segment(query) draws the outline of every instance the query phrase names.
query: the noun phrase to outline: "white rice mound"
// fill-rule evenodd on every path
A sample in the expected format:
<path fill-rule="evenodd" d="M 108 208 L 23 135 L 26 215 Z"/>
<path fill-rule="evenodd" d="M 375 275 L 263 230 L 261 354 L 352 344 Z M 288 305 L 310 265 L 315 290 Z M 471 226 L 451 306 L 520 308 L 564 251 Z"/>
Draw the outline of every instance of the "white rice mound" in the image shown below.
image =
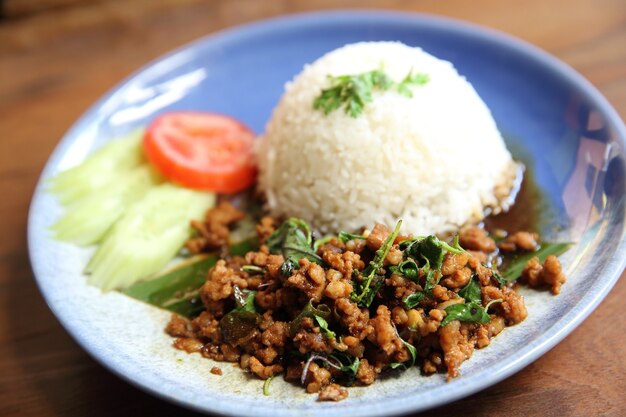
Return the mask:
<path fill-rule="evenodd" d="M 468 223 L 480 221 L 489 207 L 497 208 L 511 187 L 516 165 L 506 147 L 489 110 L 468 81 L 457 72 L 451 63 L 438 59 L 422 50 L 396 42 L 363 42 L 344 46 L 325 55 L 308 66 L 287 87 L 258 143 L 259 189 L 266 194 L 268 210 L 275 216 L 300 217 L 322 232 L 355 231 L 379 222 L 392 227 L 398 219 L 403 219 L 402 232 L 416 235 L 439 234 L 455 230 Z M 425 85 L 411 87 L 414 96 L 410 99 L 392 89 L 383 92 L 376 90 L 360 117 L 352 118 L 341 108 L 327 115 L 313 108 L 313 102 L 323 89 L 331 85 L 328 75 L 351 75 L 382 68 L 397 83 L 411 71 L 429 74 L 430 80 Z"/>

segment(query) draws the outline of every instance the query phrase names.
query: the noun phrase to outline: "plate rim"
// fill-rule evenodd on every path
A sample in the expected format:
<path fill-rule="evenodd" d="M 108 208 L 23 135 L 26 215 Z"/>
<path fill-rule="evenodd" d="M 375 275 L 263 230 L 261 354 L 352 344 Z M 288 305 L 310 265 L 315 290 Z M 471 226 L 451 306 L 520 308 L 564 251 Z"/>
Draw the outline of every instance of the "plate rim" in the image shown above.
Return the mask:
<path fill-rule="evenodd" d="M 305 25 L 322 25 L 331 22 L 360 20 L 364 25 L 391 22 L 419 25 L 428 25 L 444 30 L 470 34 L 529 56 L 563 77 L 596 104 L 614 130 L 622 149 L 626 149 L 626 128 L 617 112 L 595 86 L 570 66 L 537 46 L 498 30 L 456 19 L 427 13 L 403 12 L 384 9 L 337 9 L 333 10 L 289 14 L 230 27 L 209 34 L 187 43 L 150 61 L 113 86 L 81 115 L 64 134 L 45 164 L 32 197 L 28 215 L 28 252 L 36 283 L 48 307 L 64 328 L 85 352 L 110 371 L 132 385 L 157 397 L 196 411 L 216 413 L 222 415 L 237 415 L 250 409 L 230 405 L 227 409 L 218 401 L 215 406 L 198 404 L 187 398 L 181 398 L 154 386 L 149 381 L 118 367 L 113 360 L 99 354 L 98 350 L 73 327 L 72 318 L 60 313 L 48 295 L 37 257 L 33 252 L 34 240 L 33 220 L 37 214 L 34 209 L 37 201 L 45 191 L 44 181 L 58 157 L 66 152 L 75 142 L 71 139 L 88 125 L 96 122 L 98 110 L 117 95 L 121 95 L 137 80 L 143 77 L 157 64 L 171 59 L 178 54 L 195 48 L 207 42 L 223 42 L 229 39 L 248 38 L 255 33 L 264 33 L 274 30 L 278 24 L 282 29 Z M 622 232 L 622 238 L 613 258 L 604 266 L 603 271 L 610 279 L 589 288 L 584 297 L 561 318 L 550 326 L 551 329 L 560 325 L 554 333 L 545 332 L 531 343 L 518 351 L 521 355 L 486 376 L 484 370 L 476 373 L 473 377 L 480 377 L 480 384 L 458 384 L 451 394 L 444 397 L 433 395 L 430 400 L 417 405 L 405 400 L 384 406 L 385 414 L 392 415 L 421 411 L 466 397 L 505 379 L 535 361 L 571 333 L 598 306 L 618 280 L 626 265 L 626 240 Z M 333 408 L 321 407 L 313 412 L 325 413 L 330 416 L 341 415 L 345 412 L 355 416 L 370 416 L 379 415 L 379 409 L 358 402 Z M 253 415 L 264 416 L 274 415 L 287 416 L 297 415 L 299 411 L 290 409 L 274 410 L 270 406 L 256 409 Z"/>

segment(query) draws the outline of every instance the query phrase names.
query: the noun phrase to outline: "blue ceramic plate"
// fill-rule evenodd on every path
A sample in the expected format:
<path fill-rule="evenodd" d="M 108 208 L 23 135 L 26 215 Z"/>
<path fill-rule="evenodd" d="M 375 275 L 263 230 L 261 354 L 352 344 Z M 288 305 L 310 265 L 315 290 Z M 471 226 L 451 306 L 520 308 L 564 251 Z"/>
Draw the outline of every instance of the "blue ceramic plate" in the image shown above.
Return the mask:
<path fill-rule="evenodd" d="M 47 164 L 32 203 L 29 225 L 30 254 L 37 281 L 51 309 L 69 332 L 95 358 L 123 378 L 156 395 L 195 409 L 233 415 L 278 416 L 366 416 L 398 414 L 421 410 L 464 397 L 497 382 L 523 368 L 562 340 L 598 305 L 617 280 L 625 265 L 625 128 L 617 114 L 595 88 L 572 69 L 537 48 L 497 32 L 451 20 L 428 16 L 380 12 L 349 11 L 300 15 L 261 22 L 221 32 L 184 47 L 151 64 L 114 89 L 87 112 L 64 137 Z M 221 364 L 224 376 L 210 375 L 211 361 L 175 350 L 163 330 L 170 314 L 114 293 L 105 294 L 86 285 L 82 271 L 92 250 L 51 241 L 48 230 L 61 211 L 55 200 L 40 185 L 48 177 L 83 160 L 87 154 L 110 139 L 149 122 L 156 114 L 176 109 L 199 109 L 231 114 L 261 132 L 285 85 L 306 63 L 348 42 L 394 40 L 421 47 L 439 58 L 451 61 L 485 99 L 510 146 L 533 166 L 537 182 L 548 195 L 548 207 L 554 216 L 544 232 L 554 239 L 577 242 L 562 259 L 569 279 L 558 298 L 546 292 L 524 291 L 530 315 L 526 321 L 503 332 L 488 348 L 477 351 L 461 368 L 462 376 L 448 383 L 439 375 L 424 377 L 414 368 L 398 377 L 385 378 L 370 387 L 350 389 L 350 398 L 338 403 L 317 403 L 315 397 L 278 379 L 272 382 L 270 396 L 262 396 L 261 383 L 227 364 Z"/>

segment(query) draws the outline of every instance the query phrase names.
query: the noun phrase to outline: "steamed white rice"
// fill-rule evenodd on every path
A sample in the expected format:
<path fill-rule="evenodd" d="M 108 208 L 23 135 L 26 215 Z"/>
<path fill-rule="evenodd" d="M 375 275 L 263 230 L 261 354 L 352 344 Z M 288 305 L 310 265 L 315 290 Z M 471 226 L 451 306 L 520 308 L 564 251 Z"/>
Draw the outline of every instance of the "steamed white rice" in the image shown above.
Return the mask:
<path fill-rule="evenodd" d="M 499 207 L 503 187 L 508 192 L 514 164 L 488 108 L 468 81 L 457 73 L 451 63 L 438 59 L 419 49 L 395 42 L 371 42 L 347 45 L 331 52 L 309 65 L 290 83 L 274 112 L 258 147 L 259 187 L 266 195 L 268 208 L 274 216 L 301 217 L 323 232 L 352 231 L 379 222 L 392 226 L 399 219 L 403 220 L 403 231 L 419 235 L 447 232 L 483 218 L 486 207 Z M 314 99 L 331 84 L 328 75 L 356 74 L 377 69 L 381 66 L 393 80 L 400 81 L 411 71 L 429 74 L 430 81 L 424 85 L 412 87 L 413 97 L 409 98 L 392 90 L 374 93 L 372 102 L 366 104 L 362 115 L 353 119 L 340 108 L 327 115 L 313 108 Z"/>

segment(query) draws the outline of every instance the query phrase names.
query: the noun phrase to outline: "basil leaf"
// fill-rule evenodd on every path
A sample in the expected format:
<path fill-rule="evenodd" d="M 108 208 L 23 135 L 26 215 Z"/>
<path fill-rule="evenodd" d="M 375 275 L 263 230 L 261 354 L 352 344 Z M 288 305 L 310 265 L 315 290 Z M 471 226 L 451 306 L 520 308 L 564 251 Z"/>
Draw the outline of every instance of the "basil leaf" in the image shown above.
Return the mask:
<path fill-rule="evenodd" d="M 249 290 L 245 290 L 241 291 L 236 285 L 234 288 L 235 300 L 237 307 L 230 312 L 257 312 L 254 301 L 256 295 L 256 291 Z"/>
<path fill-rule="evenodd" d="M 458 295 L 462 297 L 466 300 L 466 303 L 474 302 L 481 305 L 482 299 L 480 286 L 475 276 L 476 275 L 472 275 L 468 284 L 459 291 Z"/>
<path fill-rule="evenodd" d="M 430 267 L 438 272 L 441 268 L 444 257 L 447 252 L 458 254 L 462 253 L 463 249 L 458 245 L 458 236 L 456 237 L 452 246 L 442 241 L 432 234 L 431 236 L 417 238 L 412 240 L 403 242 L 403 246 L 400 248 L 404 248 L 405 256 L 409 256 L 418 260 L 423 259 L 427 260 Z"/>
<path fill-rule="evenodd" d="M 345 352 L 335 351 L 330 357 L 334 359 L 339 362 L 342 366 L 340 370 L 343 372 L 352 373 L 350 374 L 356 375 L 357 372 L 360 365 L 360 361 L 358 357 L 353 356 Z"/>
<path fill-rule="evenodd" d="M 408 296 L 403 299 L 403 304 L 406 310 L 411 309 L 417 306 L 428 294 L 424 291 L 420 291 L 415 293 Z"/>
<path fill-rule="evenodd" d="M 363 280 L 355 285 L 356 290 L 351 295 L 351 299 L 361 307 L 369 307 L 381 286 L 384 281 L 384 277 L 379 276 L 379 270 L 383 267 L 384 261 L 399 233 L 402 222 L 400 219 L 396 225 L 393 232 L 389 234 L 381 246 L 376 252 L 374 258 L 370 262 L 363 272 Z M 374 283 L 376 285 L 372 286 L 372 282 L 377 275 L 378 277 Z"/>
<path fill-rule="evenodd" d="M 324 334 L 327 339 L 333 339 L 335 338 L 335 334 L 331 329 L 330 331 L 328 323 L 325 318 L 319 315 L 314 315 L 314 317 Z"/>
<path fill-rule="evenodd" d="M 400 368 L 407 369 L 411 367 L 415 364 L 417 356 L 417 352 L 415 347 L 401 338 L 400 339 L 404 346 L 408 349 L 411 356 L 410 360 L 402 363 L 396 362 L 390 364 L 391 369 L 395 369 Z"/>
<path fill-rule="evenodd" d="M 307 304 L 303 309 L 289 324 L 289 332 L 291 337 L 295 336 L 301 326 L 302 320 L 307 317 L 311 318 L 320 317 L 325 320 L 329 318 L 331 314 L 331 310 L 328 306 L 324 304 L 320 304 L 315 308 L 310 300 Z"/>
<path fill-rule="evenodd" d="M 256 291 L 239 290 L 235 286 L 235 299 L 237 307 L 225 315 L 219 322 L 219 328 L 225 342 L 235 345 L 238 345 L 251 336 L 261 320 L 261 318 L 256 309 L 254 302 Z"/>
<path fill-rule="evenodd" d="M 412 294 L 408 296 L 403 299 L 403 303 L 406 309 L 412 308 L 416 306 L 426 297 L 431 295 L 433 288 L 437 285 L 438 281 L 435 277 L 435 272 L 430 268 L 430 264 L 428 259 L 424 258 L 425 264 L 422 270 L 426 273 L 426 277 L 423 291 Z"/>
<path fill-rule="evenodd" d="M 502 282 L 506 284 L 516 281 L 520 277 L 526 263 L 534 257 L 537 257 L 542 264 L 549 255 L 558 256 L 566 252 L 574 243 L 549 243 L 543 242 L 538 250 L 528 253 L 506 260 L 501 273 Z"/>
<path fill-rule="evenodd" d="M 320 246 L 322 246 L 332 240 L 334 236 L 332 235 L 328 235 L 314 241 L 313 248 L 316 253 Z"/>
<path fill-rule="evenodd" d="M 501 288 L 507 284 L 507 283 L 504 279 L 496 270 L 492 269 L 492 275 L 496 280 Z"/>
<path fill-rule="evenodd" d="M 297 269 L 299 260 L 305 258 L 312 262 L 322 265 L 324 261 L 317 255 L 312 247 L 312 236 L 311 231 L 307 223 L 300 219 L 294 218 L 289 218 L 267 239 L 266 243 L 271 253 L 276 254 L 282 254 L 286 263 L 291 264 L 283 268 L 281 266 L 281 272 L 284 276 L 288 276 L 295 267 Z"/>
<path fill-rule="evenodd" d="M 452 321 L 457 320 L 464 322 L 471 322 L 480 324 L 490 322 L 490 317 L 481 305 L 474 302 L 466 304 L 454 304 L 445 308 L 446 313 L 446 317 L 442 320 L 441 325 L 443 327 Z"/>
<path fill-rule="evenodd" d="M 385 277 L 381 275 L 376 275 L 373 280 L 371 284 L 369 289 L 365 295 L 362 300 L 362 305 L 369 307 L 373 301 L 376 295 L 384 283 Z"/>
<path fill-rule="evenodd" d="M 341 231 L 338 235 L 338 240 L 345 244 L 346 243 L 351 240 L 366 240 L 366 237 L 365 237 L 361 235 L 353 234 Z"/>
<path fill-rule="evenodd" d="M 206 280 L 208 272 L 220 258 L 214 255 L 200 255 L 188 259 L 184 261 L 151 280 L 138 282 L 121 292 L 133 298 L 190 318 L 195 316 L 203 310 L 203 305 L 199 295 L 199 290 Z M 230 247 L 229 251 L 231 255 L 244 256 L 247 252 L 259 249 L 257 237 L 244 240 Z"/>
<path fill-rule="evenodd" d="M 256 275 L 263 274 L 265 273 L 265 269 L 261 267 L 253 265 L 245 265 L 240 268 L 244 271 L 248 273 L 249 274 Z"/>
<path fill-rule="evenodd" d="M 338 362 L 341 365 L 339 370 L 345 374 L 345 378 L 348 381 L 345 381 L 346 385 L 351 385 L 355 381 L 358 370 L 360 366 L 360 359 L 345 352 L 336 351 L 328 357 L 331 358 Z"/>
<path fill-rule="evenodd" d="M 419 277 L 419 268 L 416 262 L 412 259 L 408 259 L 395 266 L 390 268 L 392 273 L 404 276 L 414 282 L 417 282 Z"/>

